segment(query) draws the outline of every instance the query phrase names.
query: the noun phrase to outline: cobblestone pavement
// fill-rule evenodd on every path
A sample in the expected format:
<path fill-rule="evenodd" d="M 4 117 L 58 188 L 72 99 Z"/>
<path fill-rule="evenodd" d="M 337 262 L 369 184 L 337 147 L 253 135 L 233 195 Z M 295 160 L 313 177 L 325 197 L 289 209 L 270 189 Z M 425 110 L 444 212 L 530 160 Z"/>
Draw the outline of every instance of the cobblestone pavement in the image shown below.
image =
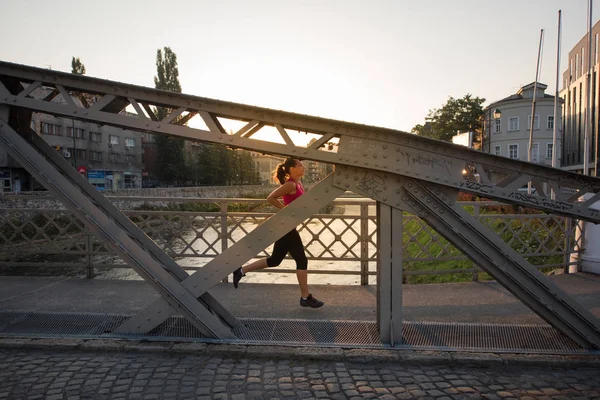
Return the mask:
<path fill-rule="evenodd" d="M 421 365 L 417 363 L 390 363 L 313 361 L 302 359 L 277 359 L 160 353 L 2 348 L 0 352 L 0 399 L 233 399 L 352 399 L 367 398 L 390 399 L 454 399 L 473 398 L 496 399 L 600 399 L 600 368 L 578 368 L 574 369 L 515 366 L 484 366 Z"/>

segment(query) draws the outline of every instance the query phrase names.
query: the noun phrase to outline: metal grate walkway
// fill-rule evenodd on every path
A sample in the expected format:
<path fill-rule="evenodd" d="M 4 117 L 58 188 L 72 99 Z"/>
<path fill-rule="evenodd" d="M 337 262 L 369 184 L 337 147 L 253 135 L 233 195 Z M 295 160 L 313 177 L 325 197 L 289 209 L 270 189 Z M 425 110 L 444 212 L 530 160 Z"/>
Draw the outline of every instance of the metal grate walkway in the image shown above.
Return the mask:
<path fill-rule="evenodd" d="M 457 350 L 522 353 L 580 354 L 587 352 L 574 342 L 551 327 L 542 325 L 513 325 L 413 322 L 404 322 L 404 342 L 396 347 L 408 349 L 448 351 Z M 66 313 L 12 312 L 0 312 L 0 336 L 7 337 L 46 338 L 58 337 L 65 338 L 102 338 L 143 339 L 161 341 L 177 341 L 224 342 L 205 337 L 183 317 L 171 317 L 148 334 L 138 335 L 112 334 L 112 330 L 132 316 L 120 314 Z M 389 347 L 380 341 L 376 323 L 359 321 L 290 320 L 275 319 L 240 319 L 241 324 L 233 329 L 237 339 L 225 342 L 238 344 L 258 344 L 331 347 L 382 348 Z"/>

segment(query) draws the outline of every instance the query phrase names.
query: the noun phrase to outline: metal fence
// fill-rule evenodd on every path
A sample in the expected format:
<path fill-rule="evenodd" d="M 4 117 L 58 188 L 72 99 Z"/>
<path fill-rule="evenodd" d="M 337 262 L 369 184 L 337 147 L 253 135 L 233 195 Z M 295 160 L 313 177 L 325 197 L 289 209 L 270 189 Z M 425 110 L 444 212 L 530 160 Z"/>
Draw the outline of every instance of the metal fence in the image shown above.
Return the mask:
<path fill-rule="evenodd" d="M 193 270 L 200 268 L 272 215 L 271 209 L 264 209 L 266 201 L 246 199 L 154 198 L 118 197 L 119 202 L 124 200 L 145 205 L 140 209 L 122 211 L 185 269 Z M 21 275 L 26 271 L 38 271 L 34 274 L 59 274 L 66 270 L 84 272 L 89 279 L 106 270 L 130 268 L 109 250 L 68 211 L 36 208 L 0 208 L 0 273 Z M 377 226 L 376 203 L 368 199 L 338 199 L 326 210 L 303 222 L 299 229 L 311 264 L 310 273 L 316 274 L 353 276 L 360 285 L 375 283 L 377 252 Z M 543 214 L 494 202 L 462 202 L 465 209 L 500 236 L 507 243 L 539 269 L 566 269 L 577 261 L 582 242 L 575 226 L 582 223 L 560 216 Z M 404 282 L 409 283 L 423 283 L 491 279 L 446 240 L 416 216 L 404 213 L 403 248 Z M 265 272 L 280 274 L 294 272 L 285 268 L 272 268 Z M 256 257 L 269 256 L 271 246 Z M 209 208 L 204 211 L 188 211 L 184 210 Z M 127 274 L 136 275 L 134 271 L 129 270 Z"/>

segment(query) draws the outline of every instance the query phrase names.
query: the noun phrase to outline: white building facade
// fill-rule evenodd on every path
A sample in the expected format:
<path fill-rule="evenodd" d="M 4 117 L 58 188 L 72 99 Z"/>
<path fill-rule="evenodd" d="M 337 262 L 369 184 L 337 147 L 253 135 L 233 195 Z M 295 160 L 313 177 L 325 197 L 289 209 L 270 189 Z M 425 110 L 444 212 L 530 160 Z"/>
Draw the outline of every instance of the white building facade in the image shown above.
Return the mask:
<path fill-rule="evenodd" d="M 492 103 L 484 109 L 484 139 L 482 145 L 482 151 L 496 155 L 528 162 L 528 153 L 532 112 L 532 106 L 534 87 L 534 82 L 520 88 L 517 93 L 501 100 Z M 551 165 L 554 150 L 553 146 L 554 124 L 554 109 L 555 97 L 545 93 L 546 85 L 538 82 L 536 92 L 536 100 L 532 146 L 531 162 Z M 561 123 L 557 127 L 557 154 L 560 155 Z M 558 115 L 560 115 L 562 101 L 559 99 L 559 110 Z"/>

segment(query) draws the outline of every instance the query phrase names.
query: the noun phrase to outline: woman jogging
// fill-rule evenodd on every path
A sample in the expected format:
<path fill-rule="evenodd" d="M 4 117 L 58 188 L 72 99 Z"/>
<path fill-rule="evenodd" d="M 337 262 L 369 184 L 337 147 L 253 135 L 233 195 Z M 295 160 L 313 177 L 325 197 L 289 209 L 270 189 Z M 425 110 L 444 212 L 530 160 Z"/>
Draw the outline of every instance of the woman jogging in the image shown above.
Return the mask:
<path fill-rule="evenodd" d="M 296 262 L 296 272 L 301 292 L 300 305 L 304 307 L 318 308 L 324 305 L 323 301 L 316 300 L 309 291 L 307 281 L 307 268 L 308 262 L 300 236 L 295 227 L 294 229 L 275 242 L 271 257 L 258 260 L 233 272 L 233 285 L 237 290 L 239 282 L 246 273 L 263 268 L 278 266 L 288 252 Z M 273 178 L 282 184 L 267 197 L 267 201 L 278 209 L 282 209 L 304 193 L 304 189 L 299 180 L 304 174 L 304 164 L 298 159 L 290 157 L 276 167 Z M 282 197 L 283 203 L 278 199 Z"/>

